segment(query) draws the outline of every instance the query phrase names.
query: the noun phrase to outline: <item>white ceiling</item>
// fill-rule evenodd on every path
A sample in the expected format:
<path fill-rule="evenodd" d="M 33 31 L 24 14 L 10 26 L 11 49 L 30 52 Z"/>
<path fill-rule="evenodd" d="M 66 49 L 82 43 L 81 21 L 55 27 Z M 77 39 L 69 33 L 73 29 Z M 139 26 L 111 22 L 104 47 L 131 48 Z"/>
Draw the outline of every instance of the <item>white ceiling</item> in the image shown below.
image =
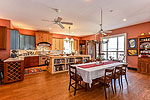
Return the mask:
<path fill-rule="evenodd" d="M 28 29 L 43 30 L 48 30 L 48 31 L 57 33 L 62 34 L 68 34 L 68 26 L 64 26 L 67 28 L 63 29 L 62 29 L 56 25 L 53 25 L 52 22 L 44 22 L 40 20 L 44 19 L 48 19 L 52 21 L 57 15 L 50 7 L 60 9 L 61 11 L 59 14 L 59 16 L 63 17 L 63 21 L 67 21 L 75 23 L 74 24 L 71 28 L 71 34 L 77 36 L 81 36 L 93 34 L 98 31 L 99 31 L 100 15 L 100 9 L 103 9 L 103 24 L 104 30 L 109 30 L 118 28 L 143 22 L 148 21 L 150 21 L 150 0 L 1 0 L 0 5 L 0 18 L 10 19 L 15 27 Z M 127 20 L 126 22 L 122 21 L 125 17 Z M 53 29 L 49 30 L 50 26 Z M 114 10 L 111 13 L 110 10 Z"/>

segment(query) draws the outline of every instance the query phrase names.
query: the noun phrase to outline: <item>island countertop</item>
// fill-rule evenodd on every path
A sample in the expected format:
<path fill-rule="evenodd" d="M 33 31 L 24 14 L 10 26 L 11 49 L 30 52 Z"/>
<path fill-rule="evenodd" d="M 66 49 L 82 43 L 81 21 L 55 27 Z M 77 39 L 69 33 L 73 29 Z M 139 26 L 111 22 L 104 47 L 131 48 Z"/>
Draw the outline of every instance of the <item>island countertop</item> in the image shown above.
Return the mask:
<path fill-rule="evenodd" d="M 66 56 L 51 56 L 51 55 L 48 57 L 53 58 L 70 58 L 83 57 L 92 57 L 89 55 L 76 55 L 72 56 L 74 55 Z"/>

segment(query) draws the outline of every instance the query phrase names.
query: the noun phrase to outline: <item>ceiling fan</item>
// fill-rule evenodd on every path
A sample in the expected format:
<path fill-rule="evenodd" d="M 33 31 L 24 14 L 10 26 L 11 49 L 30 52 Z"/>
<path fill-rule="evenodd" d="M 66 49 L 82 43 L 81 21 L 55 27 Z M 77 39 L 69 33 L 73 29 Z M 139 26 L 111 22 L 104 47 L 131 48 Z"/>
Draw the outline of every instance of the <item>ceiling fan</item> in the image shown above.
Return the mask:
<path fill-rule="evenodd" d="M 62 25 L 64 24 L 69 25 L 73 25 L 73 23 L 69 22 L 62 22 L 62 19 L 64 18 L 60 17 L 56 17 L 58 18 L 53 18 L 55 19 L 51 22 L 55 22 L 53 23 L 56 24 L 63 29 L 66 28 Z M 61 10 L 54 8 L 50 8 L 53 10 L 57 13 L 61 12 L 59 11 Z M 41 20 L 44 21 L 50 21 L 48 20 Z"/>
<path fill-rule="evenodd" d="M 98 33 L 98 34 L 107 35 L 107 33 L 112 33 L 112 31 L 103 30 L 103 22 L 102 24 L 103 20 L 103 13 L 101 9 L 100 13 L 101 19 L 100 17 L 100 22 L 99 26 L 100 24 L 100 29 Z"/>

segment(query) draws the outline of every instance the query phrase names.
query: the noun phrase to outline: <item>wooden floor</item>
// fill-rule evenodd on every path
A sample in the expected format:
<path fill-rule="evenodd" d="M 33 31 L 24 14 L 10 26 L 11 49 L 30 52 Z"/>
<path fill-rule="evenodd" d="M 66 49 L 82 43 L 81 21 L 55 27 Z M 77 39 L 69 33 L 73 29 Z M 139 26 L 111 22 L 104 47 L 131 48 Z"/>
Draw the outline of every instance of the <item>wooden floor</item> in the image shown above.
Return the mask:
<path fill-rule="evenodd" d="M 96 86 L 86 92 L 85 91 L 84 89 L 78 90 L 76 96 L 73 95 L 73 88 L 69 93 L 68 89 L 69 77 L 68 73 L 63 73 L 55 75 L 51 75 L 47 72 L 43 72 L 41 73 L 29 75 L 26 75 L 24 81 L 13 83 L 12 84 L 0 85 L 0 100 L 105 100 L 103 87 Z M 129 85 L 127 86 L 124 79 L 124 87 L 121 91 L 120 89 L 117 82 L 117 93 L 113 95 L 111 89 L 108 90 L 108 100 L 150 100 L 150 76 L 140 74 L 134 71 L 128 71 L 127 76 L 128 74 L 128 79 Z"/>

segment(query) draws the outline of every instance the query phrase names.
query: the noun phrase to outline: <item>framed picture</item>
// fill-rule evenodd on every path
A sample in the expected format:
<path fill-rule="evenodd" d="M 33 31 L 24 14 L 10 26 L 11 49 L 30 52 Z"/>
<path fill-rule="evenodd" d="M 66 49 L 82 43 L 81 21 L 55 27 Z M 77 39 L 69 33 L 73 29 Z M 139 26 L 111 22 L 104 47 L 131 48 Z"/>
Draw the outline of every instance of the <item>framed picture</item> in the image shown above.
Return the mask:
<path fill-rule="evenodd" d="M 129 48 L 128 53 L 128 55 L 131 56 L 137 56 L 138 55 L 138 51 L 135 49 L 130 50 Z"/>
<path fill-rule="evenodd" d="M 137 49 L 138 43 L 138 39 L 136 38 L 131 38 L 133 39 L 128 39 L 128 49 Z"/>

